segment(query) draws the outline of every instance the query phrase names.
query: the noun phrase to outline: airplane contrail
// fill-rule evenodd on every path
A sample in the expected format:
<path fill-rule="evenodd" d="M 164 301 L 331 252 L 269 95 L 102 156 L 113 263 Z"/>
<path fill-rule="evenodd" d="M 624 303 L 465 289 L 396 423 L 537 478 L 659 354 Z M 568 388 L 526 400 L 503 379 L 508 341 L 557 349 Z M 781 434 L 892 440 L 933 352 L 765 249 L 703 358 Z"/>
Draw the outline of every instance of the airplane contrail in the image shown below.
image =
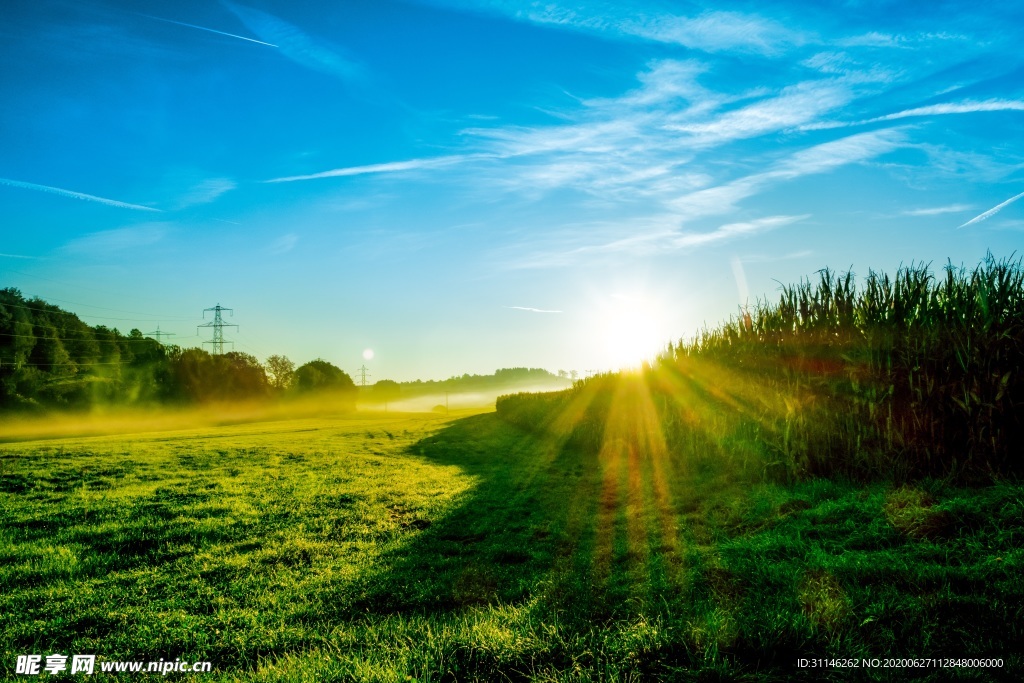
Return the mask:
<path fill-rule="evenodd" d="M 191 24 L 174 20 L 143 14 L 142 16 L 159 21 L 210 32 L 243 40 L 271 47 L 279 48 L 278 45 L 234 34 L 229 33 L 214 29 Z"/>
<path fill-rule="evenodd" d="M 537 313 L 563 313 L 559 310 L 548 310 L 529 307 L 515 306 L 506 306 L 505 308 L 525 311 Z"/>
<path fill-rule="evenodd" d="M 984 220 L 999 212 L 1008 205 L 1016 201 L 1024 196 L 1024 192 L 1023 192 L 1005 201 L 959 226 L 959 229 Z"/>
<path fill-rule="evenodd" d="M 19 181 L 4 178 L 0 178 L 0 184 L 4 184 L 10 186 L 25 189 L 30 189 L 49 193 L 70 198 L 96 202 L 110 206 L 139 210 L 155 212 L 162 212 L 161 209 L 123 202 L 87 194 L 54 187 Z"/>

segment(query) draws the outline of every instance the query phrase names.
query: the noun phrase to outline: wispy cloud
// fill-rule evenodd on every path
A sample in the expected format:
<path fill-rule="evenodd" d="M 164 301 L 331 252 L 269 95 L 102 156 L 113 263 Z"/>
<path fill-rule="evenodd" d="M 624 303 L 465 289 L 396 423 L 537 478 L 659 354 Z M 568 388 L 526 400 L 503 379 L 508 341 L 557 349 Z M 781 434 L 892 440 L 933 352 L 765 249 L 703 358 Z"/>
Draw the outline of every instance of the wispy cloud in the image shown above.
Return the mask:
<path fill-rule="evenodd" d="M 874 159 L 907 143 L 907 128 L 896 127 L 854 134 L 794 151 L 780 158 L 778 149 L 791 150 L 804 136 L 792 132 L 794 126 L 819 119 L 824 113 L 841 108 L 857 94 L 839 79 L 816 79 L 776 89 L 763 88 L 732 94 L 711 92 L 699 82 L 707 67 L 695 61 L 659 60 L 637 75 L 640 86 L 617 97 L 576 101 L 577 108 L 560 115 L 569 122 L 550 125 L 476 127 L 462 131 L 469 149 L 467 153 L 340 168 L 318 173 L 279 177 L 264 182 L 275 183 L 325 178 L 432 170 L 459 171 L 469 184 L 484 188 L 492 199 L 498 189 L 537 199 L 558 189 L 587 193 L 590 209 L 644 205 L 648 215 L 633 215 L 618 224 L 603 217 L 604 229 L 583 218 L 572 227 L 562 222 L 561 237 L 552 234 L 539 255 L 536 241 L 528 247 L 535 256 L 504 259 L 515 264 L 553 265 L 580 257 L 605 253 L 651 253 L 675 249 L 692 249 L 754 234 L 806 218 L 802 215 L 770 216 L 749 221 L 733 220 L 710 232 L 682 232 L 680 226 L 736 211 L 743 200 L 786 182 Z M 715 150 L 731 143 L 774 135 L 764 162 L 754 157 L 741 166 L 717 163 Z M 764 169 L 729 180 L 731 170 L 760 163 Z"/>
<path fill-rule="evenodd" d="M 570 188 L 590 194 L 601 201 L 637 199 L 669 199 L 701 189 L 714 181 L 708 165 L 692 162 L 724 145 L 789 131 L 846 105 L 856 96 L 853 90 L 838 79 L 815 79 L 785 87 L 728 94 L 710 91 L 699 82 L 708 67 L 692 60 L 661 60 L 653 62 L 637 76 L 641 86 L 616 98 L 583 100 L 579 109 L 563 114 L 568 123 L 533 127 L 513 126 L 465 129 L 464 134 L 507 163 L 495 169 L 497 182 L 509 190 L 519 189 L 532 196 L 554 188 Z"/>
<path fill-rule="evenodd" d="M 0 253 L 0 257 L 6 258 L 21 259 L 25 259 L 38 260 L 39 257 L 23 255 L 14 254 Z"/>
<path fill-rule="evenodd" d="M 201 181 L 193 186 L 179 199 L 178 206 L 182 208 L 211 203 L 226 193 L 237 188 L 237 183 L 229 178 L 212 178 Z"/>
<path fill-rule="evenodd" d="M 215 29 L 192 24 L 164 18 L 142 14 L 147 18 L 163 22 L 205 31 L 249 42 L 276 48 L 280 47 L 274 44 L 222 31 Z"/>
<path fill-rule="evenodd" d="M 802 61 L 800 65 L 819 71 L 820 73 L 842 78 L 847 83 L 865 84 L 874 83 L 887 84 L 897 80 L 904 72 L 904 68 L 893 64 L 880 63 L 876 60 L 863 58 L 845 51 L 824 51 L 816 54 Z"/>
<path fill-rule="evenodd" d="M 752 236 L 807 219 L 809 214 L 768 216 L 750 220 L 727 222 L 710 231 L 695 232 L 683 230 L 679 226 L 713 216 L 721 216 L 740 211 L 742 201 L 775 186 L 809 175 L 826 173 L 850 164 L 861 163 L 898 148 L 905 143 L 905 130 L 894 128 L 856 134 L 800 150 L 771 164 L 766 170 L 740 177 L 728 182 L 686 193 L 660 201 L 661 212 L 631 221 L 619 227 L 620 236 L 598 241 L 593 238 L 593 226 L 580 226 L 575 235 L 590 242 L 576 245 L 549 243 L 546 247 L 528 246 L 534 254 L 506 259 L 513 269 L 556 267 L 604 255 L 649 255 L 668 251 L 691 250 Z"/>
<path fill-rule="evenodd" d="M 653 3 L 619 3 L 596 0 L 567 3 L 520 0 L 490 0 L 471 2 L 467 0 L 423 0 L 429 4 L 477 12 L 484 11 L 518 21 L 595 34 L 614 39 L 641 39 L 661 43 L 677 45 L 709 52 L 740 51 L 773 55 L 806 41 L 804 36 L 778 22 L 755 15 L 724 11 L 707 11 L 691 16 L 666 12 Z"/>
<path fill-rule="evenodd" d="M 93 202 L 115 207 L 152 212 L 161 212 L 160 209 L 115 200 L 59 188 L 26 182 L 0 178 L 0 183 L 8 186 L 39 191 L 70 198 Z"/>
<path fill-rule="evenodd" d="M 692 217 L 723 214 L 737 209 L 738 203 L 779 182 L 792 180 L 804 176 L 829 172 L 846 165 L 863 162 L 895 149 L 905 141 L 905 135 L 901 129 L 894 128 L 857 134 L 811 147 L 797 152 L 775 164 L 766 171 L 742 177 L 727 183 L 693 192 L 668 203 L 683 216 Z"/>
<path fill-rule="evenodd" d="M 344 167 L 312 174 L 282 177 L 262 181 L 268 183 L 276 183 L 371 174 L 381 174 L 403 172 L 447 166 L 460 163 L 470 158 L 478 158 L 482 155 L 451 155 L 442 157 L 426 158 L 350 167 Z"/>
<path fill-rule="evenodd" d="M 732 223 L 723 225 L 713 231 L 701 233 L 685 233 L 672 238 L 669 243 L 672 248 L 677 249 L 690 248 L 733 239 L 742 236 L 746 236 L 771 230 L 810 218 L 809 214 L 791 216 L 787 215 L 771 216 L 743 222 Z"/>
<path fill-rule="evenodd" d="M 983 101 L 966 101 L 955 103 L 946 103 L 924 106 L 905 110 L 877 117 L 848 122 L 819 122 L 807 124 L 800 127 L 801 130 L 821 130 L 870 124 L 914 117 L 977 113 L 982 112 L 1009 111 L 1024 111 L 1024 101 L 1018 100 L 1009 100 L 992 99 Z"/>
<path fill-rule="evenodd" d="M 836 44 L 846 47 L 891 48 L 900 48 L 907 49 L 919 47 L 923 44 L 930 43 L 967 40 L 967 36 L 946 32 L 927 32 L 912 34 L 883 33 L 877 30 L 862 34 L 837 40 Z"/>
<path fill-rule="evenodd" d="M 312 37 L 297 27 L 271 14 L 255 9 L 225 1 L 224 4 L 252 31 L 262 39 L 278 47 L 283 55 L 300 65 L 313 70 L 346 80 L 355 80 L 362 76 L 363 69 L 359 64 L 343 56 L 339 48 Z"/>
<path fill-rule="evenodd" d="M 810 214 L 769 216 L 742 222 L 726 223 L 710 231 L 690 232 L 678 228 L 678 217 L 670 215 L 641 219 L 634 225 L 626 226 L 627 236 L 602 242 L 560 249 L 555 246 L 540 250 L 534 249 L 530 255 L 507 258 L 506 267 L 516 270 L 562 267 L 583 261 L 609 259 L 617 260 L 624 256 L 648 256 L 662 253 L 685 252 L 766 232 L 807 219 Z"/>
<path fill-rule="evenodd" d="M 854 97 L 849 88 L 841 84 L 824 81 L 811 81 L 784 88 L 777 95 L 725 113 L 708 121 L 671 125 L 666 128 L 693 135 L 695 143 L 703 145 L 748 138 L 797 126 L 816 119 L 823 113 L 842 107 Z"/>
<path fill-rule="evenodd" d="M 907 210 L 903 211 L 901 215 L 916 217 L 941 215 L 951 213 L 957 213 L 973 209 L 974 205 L 964 204 L 953 204 L 944 206 Z"/>
<path fill-rule="evenodd" d="M 474 127 L 462 131 L 470 151 L 466 153 L 339 168 L 315 173 L 277 177 L 264 182 L 275 183 L 361 175 L 396 173 L 470 165 L 474 182 L 490 184 L 492 190 L 518 191 L 534 198 L 557 188 L 569 188 L 586 193 L 600 201 L 671 200 L 708 186 L 715 180 L 705 169 L 692 163 L 696 157 L 724 145 L 774 134 L 783 134 L 848 104 L 856 94 L 839 79 L 816 79 L 773 90 L 765 88 L 736 94 L 712 93 L 698 81 L 708 68 L 695 60 L 656 60 L 637 76 L 640 86 L 618 97 L 578 101 L 578 108 L 561 116 L 569 122 L 552 125 Z"/>
<path fill-rule="evenodd" d="M 288 233 L 281 236 L 270 245 L 269 250 L 271 254 L 283 254 L 293 250 L 299 239 L 299 235 L 292 233 Z"/>
<path fill-rule="evenodd" d="M 987 219 L 1001 211 L 1005 207 L 1024 197 L 1024 192 L 1021 193 L 1010 198 L 996 206 L 975 217 L 959 226 L 958 229 L 963 228 L 978 223 Z"/>
<path fill-rule="evenodd" d="M 151 245 L 162 240 L 168 230 L 166 224 L 160 223 L 146 223 L 113 230 L 94 232 L 70 241 L 62 247 L 63 251 L 76 254 L 96 255 L 101 256 Z"/>
<path fill-rule="evenodd" d="M 514 306 L 506 306 L 503 308 L 518 310 L 535 313 L 548 314 L 558 314 L 564 311 L 558 310 L 551 310 L 534 308 L 530 307 Z"/>

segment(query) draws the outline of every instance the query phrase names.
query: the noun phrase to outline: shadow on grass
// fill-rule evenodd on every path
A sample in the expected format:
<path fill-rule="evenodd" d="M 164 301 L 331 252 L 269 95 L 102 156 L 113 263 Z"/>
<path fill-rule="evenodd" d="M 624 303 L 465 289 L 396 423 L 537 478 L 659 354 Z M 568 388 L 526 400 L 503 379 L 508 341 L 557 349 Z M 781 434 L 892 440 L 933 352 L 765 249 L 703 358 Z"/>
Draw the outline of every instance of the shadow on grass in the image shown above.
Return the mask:
<path fill-rule="evenodd" d="M 370 577 L 354 608 L 379 613 L 432 613 L 491 603 L 515 603 L 531 598 L 543 584 L 550 589 L 556 570 L 583 554 L 582 571 L 587 571 L 586 552 L 592 544 L 600 490 L 600 470 L 596 457 L 561 447 L 555 442 L 538 439 L 500 421 L 493 413 L 462 419 L 410 447 L 409 452 L 439 464 L 458 466 L 475 481 L 442 519 L 428 519 L 417 510 L 398 503 L 391 506 L 392 514 L 413 538 L 384 561 L 384 570 Z"/>
<path fill-rule="evenodd" d="M 650 680 L 816 678 L 795 666 L 799 657 L 914 657 L 929 646 L 936 656 L 1008 656 L 1011 611 L 1003 601 L 1021 596 L 1001 566 L 1011 544 L 1005 533 L 1013 514 L 1000 512 L 993 521 L 994 535 L 951 522 L 956 515 L 935 508 L 934 519 L 947 522 L 942 533 L 905 533 L 891 520 L 893 505 L 883 486 L 866 488 L 820 481 L 754 490 L 738 481 L 735 493 L 718 477 L 688 473 L 684 461 L 652 462 L 650 454 L 623 441 L 592 455 L 522 431 L 489 414 L 460 420 L 410 447 L 410 452 L 435 463 L 458 466 L 476 481 L 441 519 L 427 519 L 407 509 L 405 532 L 416 535 L 387 557 L 349 605 L 357 614 L 433 617 L 462 614 L 478 605 L 522 607 L 536 622 L 559 625 L 560 633 L 544 651 L 518 655 L 520 662 L 486 661 L 488 652 L 462 644 L 447 656 L 485 658 L 463 662 L 469 670 L 515 679 L 524 662 L 554 670 L 587 661 L 594 672 L 606 665 Z M 1020 495 L 1010 488 L 981 491 L 947 491 L 947 505 L 1002 510 Z M 913 518 L 912 531 L 931 528 Z"/>

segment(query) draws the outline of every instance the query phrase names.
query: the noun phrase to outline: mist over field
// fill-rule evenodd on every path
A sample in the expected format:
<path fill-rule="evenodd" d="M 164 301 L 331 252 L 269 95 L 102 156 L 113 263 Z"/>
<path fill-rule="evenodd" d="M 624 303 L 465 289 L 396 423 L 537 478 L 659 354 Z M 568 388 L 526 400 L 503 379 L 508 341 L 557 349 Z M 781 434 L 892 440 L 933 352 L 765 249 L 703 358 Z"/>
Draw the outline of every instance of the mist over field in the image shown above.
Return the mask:
<path fill-rule="evenodd" d="M 353 405 L 349 396 L 319 395 L 287 402 L 245 401 L 205 404 L 197 407 L 175 406 L 132 408 L 121 406 L 97 407 L 87 412 L 51 412 L 44 415 L 5 414 L 0 425 L 0 443 L 66 437 L 93 436 L 199 429 L 238 424 L 345 415 L 353 413 Z M 455 392 L 417 395 L 386 402 L 372 401 L 357 404 L 359 412 L 376 413 L 429 413 L 445 415 L 446 399 L 450 413 L 493 409 L 497 397 L 510 392 L 550 391 L 551 384 L 531 385 L 514 384 L 505 389 L 497 388 L 487 392 Z"/>
<path fill-rule="evenodd" d="M 497 387 L 488 391 L 466 392 L 451 392 L 447 396 L 443 393 L 429 394 L 390 401 L 387 405 L 387 410 L 415 412 L 444 412 L 440 410 L 447 405 L 450 410 L 481 409 L 489 409 L 493 407 L 498 397 L 510 393 L 522 392 L 527 393 L 552 391 L 552 383 L 529 385 L 515 384 L 504 387 Z M 380 403 L 367 403 L 366 408 L 380 408 Z"/>

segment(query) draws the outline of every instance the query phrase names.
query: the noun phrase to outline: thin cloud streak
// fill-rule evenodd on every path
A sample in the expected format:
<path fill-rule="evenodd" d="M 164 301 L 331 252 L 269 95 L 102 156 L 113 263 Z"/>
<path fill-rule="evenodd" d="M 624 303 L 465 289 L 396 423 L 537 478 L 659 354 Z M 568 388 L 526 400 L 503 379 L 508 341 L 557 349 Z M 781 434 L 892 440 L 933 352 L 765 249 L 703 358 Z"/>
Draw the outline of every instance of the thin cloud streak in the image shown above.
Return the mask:
<path fill-rule="evenodd" d="M 268 42 L 272 41 L 280 50 L 282 54 L 298 64 L 307 68 L 348 81 L 357 80 L 362 76 L 362 67 L 338 53 L 337 49 L 324 42 L 315 39 L 297 27 L 270 14 L 262 11 L 225 1 L 224 5 L 229 9 L 252 31 Z"/>
<path fill-rule="evenodd" d="M 479 158 L 483 155 L 453 155 L 442 157 L 413 159 L 409 160 L 351 167 L 345 167 L 312 174 L 276 178 L 263 181 L 265 183 L 280 183 L 336 177 L 344 177 L 371 174 L 377 174 L 392 173 L 448 166 L 462 162 L 472 158 Z"/>
<path fill-rule="evenodd" d="M 937 207 L 909 210 L 903 211 L 901 215 L 916 217 L 940 215 L 950 213 L 957 213 L 973 209 L 974 205 L 964 204 L 952 204 L 952 205 Z"/>
<path fill-rule="evenodd" d="M 0 178 L 0 184 L 23 189 L 29 189 L 54 194 L 59 196 L 93 202 L 115 207 L 152 212 L 162 212 L 162 210 L 151 207 L 128 203 L 64 189 L 9 179 Z"/>
<path fill-rule="evenodd" d="M 1001 211 L 1002 209 L 1023 197 L 1024 197 L 1024 192 L 1014 196 L 998 205 L 979 215 L 959 226 L 958 229 L 966 227 L 970 225 L 978 223 L 987 219 Z"/>
<path fill-rule="evenodd" d="M 547 314 L 559 314 L 564 311 L 558 310 L 550 310 L 534 308 L 530 307 L 512 306 L 505 306 L 504 308 L 524 311 L 536 313 Z"/>
<path fill-rule="evenodd" d="M 849 164 L 863 162 L 895 149 L 903 143 L 905 138 L 902 129 L 892 128 L 853 135 L 811 147 L 795 153 L 766 171 L 740 178 L 725 184 L 696 191 L 668 203 L 682 216 L 693 217 L 722 214 L 736 209 L 739 202 L 780 181 L 786 181 L 809 175 L 825 173 Z"/>
<path fill-rule="evenodd" d="M 683 232 L 666 224 L 679 221 L 677 216 L 661 216 L 662 225 L 658 225 L 657 219 L 649 219 L 651 223 L 647 232 L 633 235 L 601 244 L 584 245 L 565 251 L 557 251 L 535 254 L 524 259 L 518 259 L 509 264 L 510 269 L 516 270 L 561 267 L 577 262 L 581 258 L 593 256 L 613 256 L 617 259 L 623 255 L 648 256 L 660 253 L 687 251 L 765 232 L 807 219 L 811 214 L 769 216 L 748 221 L 725 224 L 711 231 L 695 233 Z"/>
<path fill-rule="evenodd" d="M 1004 111 L 1024 111 L 1024 101 L 1018 100 L 1004 100 L 992 99 L 983 101 L 967 101 L 956 103 L 945 103 L 919 107 L 877 117 L 850 122 L 822 122 L 803 125 L 797 129 L 802 131 L 823 130 L 871 124 L 913 117 Z"/>
<path fill-rule="evenodd" d="M 713 231 L 705 233 L 692 233 L 679 235 L 670 242 L 672 248 L 676 249 L 700 246 L 732 239 L 744 235 L 749 235 L 764 232 L 810 218 L 810 214 L 791 216 L 783 215 L 766 217 L 750 221 L 733 223 L 723 225 Z"/>
<path fill-rule="evenodd" d="M 178 21 L 149 15 L 143 14 L 141 16 L 158 21 L 196 29 L 234 38 L 275 48 L 280 48 L 275 44 L 214 29 Z"/>

